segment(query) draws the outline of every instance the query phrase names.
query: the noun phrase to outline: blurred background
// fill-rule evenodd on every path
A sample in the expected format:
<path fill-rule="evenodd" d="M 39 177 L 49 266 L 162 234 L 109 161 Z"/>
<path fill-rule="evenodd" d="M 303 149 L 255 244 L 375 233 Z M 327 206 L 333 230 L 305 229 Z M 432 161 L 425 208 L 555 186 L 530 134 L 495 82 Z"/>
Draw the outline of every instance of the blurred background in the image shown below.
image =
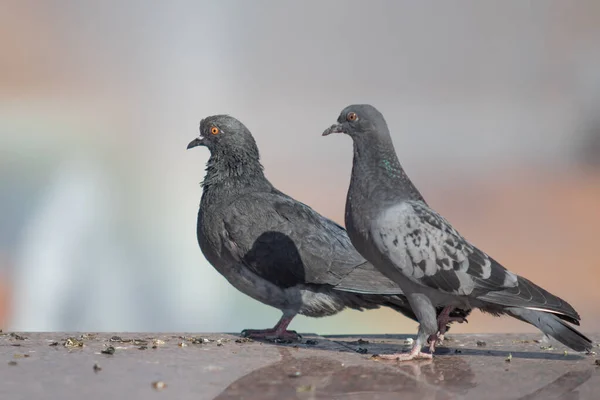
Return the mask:
<path fill-rule="evenodd" d="M 223 112 L 241 119 L 255 134 L 268 178 L 282 190 L 341 223 L 352 158 L 350 138 L 320 136 L 348 103 L 372 103 L 386 115 L 402 163 L 431 205 L 448 218 L 461 233 L 509 268 L 568 300 L 581 313 L 583 331 L 600 330 L 600 259 L 597 252 L 600 221 L 600 7 L 599 1 L 368 1 L 147 1 L 2 0 L 0 8 L 0 328 L 18 330 L 138 331 L 235 331 L 273 326 L 280 313 L 237 292 L 206 262 L 196 243 L 195 224 L 208 150 L 185 151 L 187 143 L 196 136 L 200 118 Z M 414 333 L 417 325 L 388 309 L 361 313 L 349 311 L 324 319 L 297 318 L 290 328 L 319 333 Z M 514 320 L 488 317 L 476 312 L 468 324 L 455 327 L 454 332 L 533 331 L 529 326 Z"/>

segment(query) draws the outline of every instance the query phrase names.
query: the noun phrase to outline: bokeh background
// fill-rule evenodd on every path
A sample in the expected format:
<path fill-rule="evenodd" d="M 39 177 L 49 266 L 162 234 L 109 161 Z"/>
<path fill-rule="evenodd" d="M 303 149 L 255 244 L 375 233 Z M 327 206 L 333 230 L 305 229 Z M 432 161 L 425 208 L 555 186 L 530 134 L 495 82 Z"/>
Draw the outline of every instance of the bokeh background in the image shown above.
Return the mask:
<path fill-rule="evenodd" d="M 346 137 L 320 137 L 322 130 L 334 122 L 344 105 L 359 102 L 372 103 L 386 115 L 400 159 L 431 205 L 447 217 L 464 235 L 511 269 L 570 301 L 582 315 L 584 331 L 600 330 L 600 258 L 598 254 L 600 202 L 600 1 L 337 1 L 148 1 L 2 0 L 0 10 L 0 328 L 22 330 L 137 331 L 236 331 L 273 326 L 280 313 L 238 293 L 205 261 L 196 243 L 195 226 L 207 150 L 185 151 L 187 143 L 196 136 L 199 119 L 215 113 L 228 113 L 242 120 L 255 134 L 269 179 L 282 190 L 341 223 L 351 164 L 351 141 Z M 348 312 L 319 320 L 300 317 L 292 323 L 292 329 L 322 333 L 415 333 L 416 325 L 390 310 Z M 532 331 L 525 323 L 475 314 L 468 325 L 455 326 L 454 332 Z"/>

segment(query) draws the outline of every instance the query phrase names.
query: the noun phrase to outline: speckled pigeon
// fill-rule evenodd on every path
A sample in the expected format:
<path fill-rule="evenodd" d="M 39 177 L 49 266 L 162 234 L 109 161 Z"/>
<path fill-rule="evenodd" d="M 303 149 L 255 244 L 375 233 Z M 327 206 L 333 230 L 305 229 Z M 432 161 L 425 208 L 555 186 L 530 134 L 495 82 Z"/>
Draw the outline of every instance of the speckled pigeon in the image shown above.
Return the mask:
<path fill-rule="evenodd" d="M 592 342 L 566 322 L 579 325 L 580 316 L 568 303 L 524 278 L 506 269 L 496 261 L 462 237 L 446 219 L 429 207 L 398 161 L 386 122 L 380 112 L 370 105 L 352 105 L 343 109 L 336 123 L 323 132 L 324 136 L 336 132 L 348 134 L 353 140 L 354 154 L 351 180 L 346 202 L 345 221 L 349 236 L 356 249 L 381 272 L 400 286 L 420 323 L 417 339 L 411 353 L 388 355 L 384 358 L 403 360 L 418 358 L 431 358 L 435 348 L 436 337 L 444 332 L 450 314 L 456 307 L 467 310 L 477 308 L 497 316 L 505 314 L 530 323 L 575 351 L 590 351 Z M 420 352 L 427 340 L 430 344 L 430 353 Z M 436 312 L 441 306 L 443 310 L 436 318 Z"/>
<path fill-rule="evenodd" d="M 265 177 L 255 141 L 249 130 L 237 119 L 223 114 L 204 118 L 200 124 L 200 136 L 192 141 L 187 147 L 207 146 L 211 153 L 207 166 L 197 223 L 197 238 L 204 256 L 234 287 L 256 300 L 281 310 L 284 314 L 274 328 L 263 330 L 244 330 L 245 337 L 297 340 L 297 333 L 286 329 L 296 314 L 314 317 L 333 315 L 347 307 L 359 310 L 388 306 L 415 320 L 415 316 L 398 286 L 379 272 L 354 249 L 344 228 L 322 216 L 306 205 L 295 200 L 276 189 Z M 457 319 L 468 315 L 457 309 Z"/>

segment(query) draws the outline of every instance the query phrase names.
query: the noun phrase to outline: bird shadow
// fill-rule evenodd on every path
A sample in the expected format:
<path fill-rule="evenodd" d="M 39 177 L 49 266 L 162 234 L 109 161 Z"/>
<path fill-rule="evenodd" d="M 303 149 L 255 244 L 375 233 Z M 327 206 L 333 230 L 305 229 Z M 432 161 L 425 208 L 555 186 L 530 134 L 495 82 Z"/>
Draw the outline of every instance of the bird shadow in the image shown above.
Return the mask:
<path fill-rule="evenodd" d="M 539 360 L 548 360 L 569 361 L 580 360 L 585 358 L 584 354 L 576 353 L 552 353 L 548 351 L 513 350 L 509 347 L 503 349 L 471 348 L 463 346 L 452 346 L 453 339 L 444 345 L 437 347 L 434 355 L 439 356 L 455 355 L 468 356 L 477 356 L 507 358 L 510 354 L 510 358 L 515 358 Z M 359 335 L 363 339 L 369 339 L 379 341 L 374 343 L 378 349 L 377 351 L 393 353 L 401 353 L 409 350 L 409 346 L 392 343 L 383 343 L 380 341 L 391 340 L 402 340 L 413 339 L 415 336 L 407 335 L 395 335 Z M 352 344 L 356 342 L 348 342 L 342 339 L 355 339 L 358 335 L 326 335 L 325 338 L 334 342 L 342 346 L 348 347 L 350 351 L 357 349 Z M 361 348 L 368 350 L 369 344 L 364 343 Z"/>
<path fill-rule="evenodd" d="M 319 336 L 315 334 L 301 334 L 302 340 L 295 342 L 264 339 L 252 339 L 262 343 L 285 347 L 294 347 L 311 348 L 326 351 L 356 353 L 360 355 L 370 355 L 408 352 L 410 346 L 401 344 L 388 342 L 390 339 L 395 341 L 413 339 L 415 336 L 398 334 L 380 335 L 333 335 Z M 547 351 L 511 350 L 510 346 L 505 349 L 472 348 L 460 346 L 453 346 L 449 344 L 436 348 L 434 355 L 443 357 L 451 355 L 473 357 L 480 356 L 487 357 L 524 359 L 541 360 L 572 361 L 584 359 L 585 355 L 581 353 L 554 353 Z M 318 345 L 323 339 L 337 345 L 336 347 Z M 355 339 L 350 342 L 346 339 Z"/>

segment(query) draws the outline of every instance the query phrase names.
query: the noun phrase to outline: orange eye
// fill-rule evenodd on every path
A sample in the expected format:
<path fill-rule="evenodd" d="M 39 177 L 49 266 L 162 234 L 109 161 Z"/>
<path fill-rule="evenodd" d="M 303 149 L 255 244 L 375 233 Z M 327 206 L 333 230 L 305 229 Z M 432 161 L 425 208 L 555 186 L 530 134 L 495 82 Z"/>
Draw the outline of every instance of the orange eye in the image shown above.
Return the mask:
<path fill-rule="evenodd" d="M 211 134 L 216 135 L 221 131 L 216 127 L 214 125 L 210 130 Z"/>
<path fill-rule="evenodd" d="M 347 120 L 351 122 L 356 121 L 358 118 L 357 114 L 353 112 L 349 112 L 347 115 Z"/>

